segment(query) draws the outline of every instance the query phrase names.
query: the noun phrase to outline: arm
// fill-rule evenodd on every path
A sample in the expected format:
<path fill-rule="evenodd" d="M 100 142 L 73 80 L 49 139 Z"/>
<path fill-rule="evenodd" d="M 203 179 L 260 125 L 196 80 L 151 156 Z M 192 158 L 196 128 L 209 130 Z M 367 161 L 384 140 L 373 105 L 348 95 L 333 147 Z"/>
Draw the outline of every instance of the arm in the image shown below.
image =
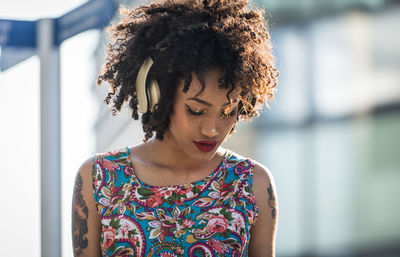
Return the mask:
<path fill-rule="evenodd" d="M 100 245 L 100 238 L 101 224 L 99 215 L 95 204 L 93 192 L 92 165 L 92 160 L 88 159 L 81 166 L 76 176 L 73 195 L 72 210 L 72 235 L 74 255 L 76 257 L 96 257 L 101 256 Z"/>
<path fill-rule="evenodd" d="M 254 169 L 253 190 L 259 209 L 259 216 L 251 230 L 251 237 L 249 245 L 249 256 L 266 257 L 275 257 L 275 241 L 278 219 L 278 208 L 275 184 L 271 173 L 268 169 L 257 163 Z"/>

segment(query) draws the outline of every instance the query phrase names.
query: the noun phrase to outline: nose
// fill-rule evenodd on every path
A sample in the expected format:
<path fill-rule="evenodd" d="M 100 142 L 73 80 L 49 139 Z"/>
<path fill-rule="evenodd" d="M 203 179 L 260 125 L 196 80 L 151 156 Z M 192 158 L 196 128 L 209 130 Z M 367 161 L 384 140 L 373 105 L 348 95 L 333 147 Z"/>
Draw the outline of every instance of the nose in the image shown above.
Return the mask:
<path fill-rule="evenodd" d="M 205 121 L 204 122 L 201 126 L 201 133 L 205 136 L 211 138 L 216 137 L 218 134 L 217 124 L 216 120 L 210 119 L 209 119 Z"/>

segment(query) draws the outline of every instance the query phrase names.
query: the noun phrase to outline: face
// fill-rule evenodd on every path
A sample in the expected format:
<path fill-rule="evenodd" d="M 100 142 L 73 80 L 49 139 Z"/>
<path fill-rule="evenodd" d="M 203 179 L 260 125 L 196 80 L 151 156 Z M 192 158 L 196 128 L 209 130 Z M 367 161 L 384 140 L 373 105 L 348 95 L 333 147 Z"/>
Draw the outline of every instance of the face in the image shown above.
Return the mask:
<path fill-rule="evenodd" d="M 170 118 L 170 126 L 167 132 L 168 138 L 178 150 L 183 152 L 189 157 L 197 159 L 211 159 L 215 154 L 218 148 L 226 138 L 237 120 L 238 103 L 233 100 L 233 104 L 229 109 L 225 108 L 231 104 L 226 95 L 230 89 L 220 89 L 218 80 L 222 77 L 220 69 L 211 69 L 205 76 L 205 90 L 200 94 L 201 88 L 201 84 L 196 74 L 192 72 L 192 81 L 188 91 L 186 93 L 182 92 L 183 84 L 183 80 L 177 90 L 174 105 L 174 111 Z M 237 99 L 239 94 L 236 90 L 230 93 L 231 99 Z"/>

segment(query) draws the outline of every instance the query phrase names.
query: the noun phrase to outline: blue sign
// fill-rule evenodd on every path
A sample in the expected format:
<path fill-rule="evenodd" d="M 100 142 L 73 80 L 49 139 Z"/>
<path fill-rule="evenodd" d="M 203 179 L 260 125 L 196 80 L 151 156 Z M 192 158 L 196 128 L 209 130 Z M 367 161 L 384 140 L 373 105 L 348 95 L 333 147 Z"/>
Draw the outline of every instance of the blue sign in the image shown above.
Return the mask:
<path fill-rule="evenodd" d="M 33 56 L 37 53 L 35 48 L 15 47 L 2 47 L 1 51 L 0 60 L 0 71 L 4 71 L 9 68 Z"/>
<path fill-rule="evenodd" d="M 0 56 L 0 71 L 3 71 L 24 60 L 36 54 L 36 21 L 8 20 L 0 19 L 0 49 L 1 47 Z"/>
<path fill-rule="evenodd" d="M 55 22 L 55 44 L 59 45 L 65 40 L 73 36 L 89 29 L 102 28 L 111 20 L 117 7 L 113 0 L 92 0 L 56 19 Z"/>
<path fill-rule="evenodd" d="M 3 47 L 11 46 L 12 47 L 32 47 L 32 48 L 36 47 L 36 22 L 34 21 L 10 20 L 6 20 L 0 19 L 0 46 Z"/>
<path fill-rule="evenodd" d="M 58 18 L 54 19 L 54 45 L 58 46 L 65 40 L 84 31 L 91 29 L 102 28 L 110 22 L 118 5 L 112 0 L 92 0 Z M 8 20 L 0 19 L 0 71 L 3 71 L 12 66 L 36 54 L 37 38 L 37 21 Z"/>

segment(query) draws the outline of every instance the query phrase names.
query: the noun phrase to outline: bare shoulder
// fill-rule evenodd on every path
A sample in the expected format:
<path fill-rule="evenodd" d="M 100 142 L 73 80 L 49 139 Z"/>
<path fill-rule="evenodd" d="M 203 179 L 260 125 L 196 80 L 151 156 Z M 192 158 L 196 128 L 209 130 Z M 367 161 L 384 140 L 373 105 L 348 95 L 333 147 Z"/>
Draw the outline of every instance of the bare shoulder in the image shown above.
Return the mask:
<path fill-rule="evenodd" d="M 255 181 L 259 181 L 263 182 L 262 184 L 268 183 L 274 180 L 272 172 L 266 167 L 258 162 L 254 161 L 255 164 L 254 169 L 254 175 Z"/>
<path fill-rule="evenodd" d="M 75 187 L 74 191 L 80 189 L 82 194 L 89 196 L 92 194 L 93 190 L 93 185 L 92 187 L 93 179 L 93 171 L 94 157 L 89 157 L 80 166 L 76 175 L 75 182 Z"/>
<path fill-rule="evenodd" d="M 274 177 L 270 169 L 269 169 L 265 166 L 257 162 L 255 162 L 254 171 L 253 169 L 254 177 L 253 188 L 255 192 L 265 192 L 269 194 L 272 193 L 271 190 L 275 191 L 275 182 Z"/>
<path fill-rule="evenodd" d="M 79 175 L 86 178 L 90 178 L 91 179 L 95 157 L 89 157 L 83 162 L 79 168 L 78 173 Z"/>

